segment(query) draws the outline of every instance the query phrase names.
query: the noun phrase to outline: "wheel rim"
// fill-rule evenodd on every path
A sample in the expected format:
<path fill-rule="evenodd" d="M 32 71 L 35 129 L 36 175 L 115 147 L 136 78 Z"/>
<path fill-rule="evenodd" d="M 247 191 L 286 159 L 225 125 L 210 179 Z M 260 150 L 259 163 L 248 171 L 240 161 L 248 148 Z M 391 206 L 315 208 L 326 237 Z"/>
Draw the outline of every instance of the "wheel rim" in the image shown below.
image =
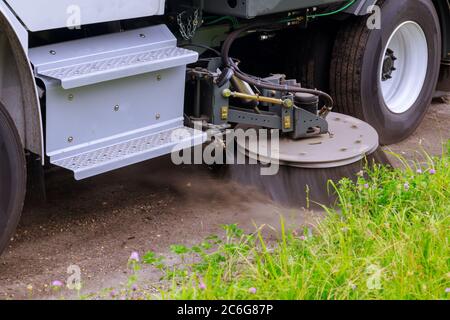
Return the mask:
<path fill-rule="evenodd" d="M 398 26 L 392 34 L 388 41 L 383 53 L 380 64 L 380 72 L 379 79 L 382 96 L 387 107 L 391 112 L 399 114 L 408 111 L 414 104 L 419 97 L 425 82 L 428 66 L 428 43 L 423 29 L 415 22 L 411 21 L 407 21 Z"/>

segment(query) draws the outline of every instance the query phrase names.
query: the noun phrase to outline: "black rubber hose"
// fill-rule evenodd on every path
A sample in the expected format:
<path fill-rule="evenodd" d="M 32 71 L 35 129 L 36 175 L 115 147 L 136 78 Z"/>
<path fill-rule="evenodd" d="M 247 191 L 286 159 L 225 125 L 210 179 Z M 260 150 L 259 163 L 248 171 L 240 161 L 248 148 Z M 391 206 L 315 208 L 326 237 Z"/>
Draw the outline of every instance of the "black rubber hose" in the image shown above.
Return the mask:
<path fill-rule="evenodd" d="M 297 86 L 281 85 L 277 85 L 256 77 L 247 74 L 241 71 L 234 61 L 229 56 L 230 49 L 235 40 L 239 38 L 242 34 L 251 30 L 263 27 L 268 27 L 268 25 L 256 23 L 234 31 L 228 36 L 224 42 L 222 49 L 222 57 L 224 65 L 232 69 L 238 78 L 254 86 L 271 90 L 297 93 L 296 92 L 312 94 L 323 98 L 326 104 L 320 114 L 326 116 L 333 108 L 334 102 L 330 95 L 320 90 L 303 88 Z"/>

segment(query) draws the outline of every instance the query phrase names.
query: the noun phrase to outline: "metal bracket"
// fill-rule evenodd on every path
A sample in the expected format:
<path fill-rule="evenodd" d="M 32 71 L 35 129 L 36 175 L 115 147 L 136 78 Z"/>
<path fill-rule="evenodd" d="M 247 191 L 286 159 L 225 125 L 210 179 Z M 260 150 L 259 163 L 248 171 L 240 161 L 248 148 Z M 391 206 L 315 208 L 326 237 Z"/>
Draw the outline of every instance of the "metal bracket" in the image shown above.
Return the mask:
<path fill-rule="evenodd" d="M 261 127 L 275 129 L 282 129 L 282 121 L 281 117 L 272 113 L 266 112 L 261 112 L 260 114 L 256 113 L 240 108 L 233 108 L 235 107 L 229 109 L 228 121 L 234 123 L 243 124 Z"/>
<path fill-rule="evenodd" d="M 295 109 L 295 130 L 292 136 L 293 139 L 298 139 L 316 135 L 323 134 L 328 132 L 328 122 L 321 117 L 300 108 Z"/>

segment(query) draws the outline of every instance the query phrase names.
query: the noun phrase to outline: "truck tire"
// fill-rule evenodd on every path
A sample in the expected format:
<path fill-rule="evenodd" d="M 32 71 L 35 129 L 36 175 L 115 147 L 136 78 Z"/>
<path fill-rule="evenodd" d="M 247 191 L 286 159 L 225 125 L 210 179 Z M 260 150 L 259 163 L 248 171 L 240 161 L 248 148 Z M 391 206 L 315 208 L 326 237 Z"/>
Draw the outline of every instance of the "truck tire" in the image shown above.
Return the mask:
<path fill-rule="evenodd" d="M 2 103 L 0 103 L 0 254 L 5 249 L 14 233 L 22 212 L 26 189 L 26 162 L 24 152 L 19 135 L 13 122 Z"/>
<path fill-rule="evenodd" d="M 336 37 L 336 33 L 333 28 L 326 25 L 318 25 L 305 30 L 299 30 L 295 29 L 286 34 L 285 41 L 291 41 L 291 48 L 287 52 L 283 60 L 285 63 L 283 67 L 283 72 L 289 78 L 296 79 L 304 88 L 316 88 L 325 92 L 329 91 L 329 78 L 330 62 L 333 49 L 333 41 Z"/>
<path fill-rule="evenodd" d="M 337 35 L 333 52 L 330 73 L 331 92 L 336 102 L 338 111 L 357 117 L 371 124 L 380 133 L 380 142 L 385 145 L 396 143 L 405 139 L 415 131 L 423 119 L 430 104 L 438 80 L 441 56 L 441 33 L 438 15 L 431 0 L 397 0 L 377 2 L 381 9 L 381 28 L 369 28 L 369 17 L 359 17 L 346 22 Z"/>

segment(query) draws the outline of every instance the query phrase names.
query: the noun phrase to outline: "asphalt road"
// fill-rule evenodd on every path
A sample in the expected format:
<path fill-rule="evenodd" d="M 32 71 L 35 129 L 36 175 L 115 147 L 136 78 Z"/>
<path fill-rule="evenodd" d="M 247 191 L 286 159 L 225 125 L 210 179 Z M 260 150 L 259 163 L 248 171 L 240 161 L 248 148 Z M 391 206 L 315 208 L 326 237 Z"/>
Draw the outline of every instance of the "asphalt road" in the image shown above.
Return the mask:
<path fill-rule="evenodd" d="M 57 171 L 48 174 L 48 201 L 44 203 L 27 203 L 21 223 L 11 244 L 0 260 L 0 299 L 25 298 L 75 298 L 78 294 L 67 289 L 57 293 L 49 287 L 53 280 L 65 281 L 68 277 L 67 268 L 72 265 L 80 266 L 84 293 L 95 292 L 103 288 L 120 287 L 127 280 L 127 261 L 132 251 L 143 253 L 149 250 L 164 254 L 168 253 L 168 247 L 173 244 L 194 244 L 211 234 L 221 233 L 221 225 L 236 223 L 250 232 L 260 225 L 279 226 L 280 215 L 287 217 L 290 225 L 296 227 L 314 223 L 320 214 L 299 209 L 285 208 L 273 203 L 254 190 L 221 179 L 204 167 L 176 167 L 167 158 L 163 158 L 76 183 L 67 172 Z M 409 159 L 421 159 L 417 150 L 423 149 L 432 154 L 442 153 L 441 143 L 450 138 L 450 105 L 434 103 L 419 130 L 409 139 L 397 145 L 388 147 L 393 151 L 402 154 Z M 144 270 L 142 276 L 147 282 L 158 281 L 158 274 L 150 270 Z M 267 227 L 267 237 L 276 237 Z"/>

